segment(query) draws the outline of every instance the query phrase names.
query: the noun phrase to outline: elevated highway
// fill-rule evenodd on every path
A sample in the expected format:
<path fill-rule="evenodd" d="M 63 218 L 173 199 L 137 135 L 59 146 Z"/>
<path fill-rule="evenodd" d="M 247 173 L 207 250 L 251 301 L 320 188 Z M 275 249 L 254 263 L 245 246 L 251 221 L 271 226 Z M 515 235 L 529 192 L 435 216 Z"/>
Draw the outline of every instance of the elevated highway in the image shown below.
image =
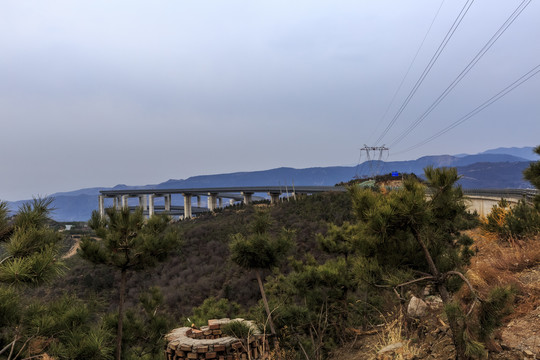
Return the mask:
<path fill-rule="evenodd" d="M 238 200 L 247 205 L 254 200 L 263 199 L 265 198 L 254 196 L 254 194 L 266 194 L 270 197 L 271 203 L 277 202 L 282 195 L 311 194 L 324 192 L 339 191 L 346 191 L 344 187 L 324 186 L 298 186 L 291 188 L 280 186 L 258 186 L 254 187 L 244 186 L 239 187 L 220 187 L 198 188 L 166 189 L 104 190 L 100 191 L 99 200 L 99 212 L 103 217 L 105 206 L 105 199 L 109 198 L 113 198 L 113 204 L 114 208 L 129 207 L 128 202 L 130 198 L 139 198 L 138 206 L 142 208 L 144 212 L 151 216 L 158 210 L 155 205 L 155 198 L 164 198 L 164 211 L 171 213 L 172 210 L 181 211 L 183 218 L 191 218 L 194 212 L 199 212 L 201 207 L 201 196 L 207 197 L 207 211 L 213 211 L 219 207 L 223 207 L 223 200 L 227 199 L 231 205 Z M 172 206 L 172 195 L 179 194 L 183 197 L 183 207 Z M 192 204 L 194 196 L 197 200 L 197 207 L 195 210 Z"/>
<path fill-rule="evenodd" d="M 129 207 L 129 199 L 138 198 L 138 207 L 142 208 L 144 213 L 150 216 L 158 212 L 166 212 L 172 215 L 177 215 L 183 218 L 190 218 L 195 214 L 215 210 L 224 206 L 223 200 L 228 200 L 230 205 L 240 201 L 244 204 L 248 204 L 255 200 L 265 199 L 265 196 L 256 196 L 255 194 L 270 196 L 271 203 L 275 203 L 284 195 L 293 197 L 299 194 L 312 194 L 326 192 L 344 192 L 347 188 L 332 186 L 297 186 L 293 188 L 288 188 L 281 186 L 240 186 L 235 187 L 184 188 L 180 189 L 160 189 L 106 190 L 100 191 L 99 200 L 99 210 L 102 217 L 105 212 L 105 199 L 112 199 L 112 206 L 116 208 Z M 528 189 L 464 189 L 464 193 L 467 200 L 469 211 L 475 211 L 482 217 L 488 216 L 493 206 L 497 204 L 502 197 L 512 204 L 517 204 L 520 199 L 530 201 L 539 191 Z M 181 195 L 183 199 L 183 205 L 173 205 L 173 195 Z M 155 198 L 163 198 L 164 205 L 155 204 Z M 207 197 L 207 206 L 203 207 L 201 203 L 201 197 Z M 196 199 L 196 206 L 193 206 L 193 199 Z"/>

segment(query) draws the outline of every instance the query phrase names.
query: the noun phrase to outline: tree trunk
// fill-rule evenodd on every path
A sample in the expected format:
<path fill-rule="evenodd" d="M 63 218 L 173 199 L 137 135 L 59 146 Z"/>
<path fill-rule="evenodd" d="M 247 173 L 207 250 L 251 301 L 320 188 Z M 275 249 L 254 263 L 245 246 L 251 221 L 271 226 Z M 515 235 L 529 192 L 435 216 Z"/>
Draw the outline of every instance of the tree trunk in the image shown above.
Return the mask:
<path fill-rule="evenodd" d="M 275 337 L 276 333 L 272 318 L 268 303 L 264 289 L 262 281 L 259 270 L 255 270 L 256 275 L 260 290 L 263 301 L 267 315 L 271 331 L 271 334 Z"/>
<path fill-rule="evenodd" d="M 437 283 L 437 289 L 445 306 L 452 301 L 451 297 L 448 291 L 445 286 L 441 281 L 441 277 L 439 272 L 427 247 L 421 238 L 418 232 L 413 230 L 415 238 L 421 247 L 424 253 L 427 262 L 429 267 L 432 274 L 436 279 Z M 454 319 L 449 319 L 449 325 L 452 332 L 452 336 L 454 345 L 456 350 L 456 360 L 466 360 L 470 358 L 465 355 L 465 345 L 462 339 L 457 338 L 462 332 L 462 326 Z"/>
<path fill-rule="evenodd" d="M 119 294 L 118 320 L 117 334 L 116 343 L 116 360 L 121 360 L 122 343 L 123 329 L 124 303 L 125 299 L 126 277 L 127 273 L 126 269 L 121 269 L 121 280 Z"/>
<path fill-rule="evenodd" d="M 275 329 L 270 310 L 264 289 L 262 281 L 260 274 L 260 272 L 257 268 L 255 271 L 260 290 L 263 301 L 267 315 L 270 327 L 277 359 L 281 360 L 280 348 L 278 339 L 277 338 Z"/>

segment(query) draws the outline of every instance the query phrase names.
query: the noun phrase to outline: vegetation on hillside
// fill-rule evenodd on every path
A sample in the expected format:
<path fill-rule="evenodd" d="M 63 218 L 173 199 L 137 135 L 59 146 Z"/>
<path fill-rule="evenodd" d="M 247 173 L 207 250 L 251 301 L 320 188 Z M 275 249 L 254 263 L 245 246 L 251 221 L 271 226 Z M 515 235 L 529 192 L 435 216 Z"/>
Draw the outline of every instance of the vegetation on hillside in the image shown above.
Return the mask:
<path fill-rule="evenodd" d="M 326 359 L 335 350 L 359 336 L 392 328 L 392 339 L 406 343 L 402 350 L 419 355 L 424 322 L 407 313 L 406 307 L 413 295 L 445 303 L 437 318 L 448 326 L 457 359 L 482 358 L 494 347 L 493 333 L 515 306 L 522 310 L 534 300 L 525 300 L 522 288 L 510 271 L 531 268 L 540 261 L 538 238 L 539 209 L 524 200 L 512 208 L 502 201 L 478 229 L 479 220 L 468 212 L 455 169 L 427 169 L 425 183 L 410 175 L 389 186 L 387 179 L 369 188 L 350 183 L 348 192 L 321 194 L 293 199 L 272 206 L 265 202 L 222 209 L 190 220 L 172 223 L 168 216 L 157 216 L 145 221 L 140 211 L 109 210 L 103 219 L 96 213 L 88 223 L 94 232 L 81 240 L 79 253 L 62 261 L 59 252 L 71 238 L 70 234 L 61 234 L 47 221 L 51 200 L 37 199 L 10 219 L 5 204 L 0 204 L 0 345 L 0 359 L 23 359 L 44 355 L 57 359 L 163 359 L 164 334 L 175 326 L 202 326 L 210 318 L 243 316 L 267 325 L 280 347 L 275 356 L 290 359 Z M 525 175 L 537 187 L 538 163 L 533 163 Z M 493 241 L 488 247 L 476 236 L 481 230 Z"/>

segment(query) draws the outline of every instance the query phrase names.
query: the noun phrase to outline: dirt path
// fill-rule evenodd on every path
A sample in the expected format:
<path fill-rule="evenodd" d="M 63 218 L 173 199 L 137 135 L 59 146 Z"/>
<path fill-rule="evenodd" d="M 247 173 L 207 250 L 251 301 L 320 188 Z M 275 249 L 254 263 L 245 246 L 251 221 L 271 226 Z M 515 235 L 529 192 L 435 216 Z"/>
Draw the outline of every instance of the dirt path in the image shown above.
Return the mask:
<path fill-rule="evenodd" d="M 66 259 L 70 258 L 76 254 L 77 253 L 77 249 L 79 249 L 80 245 L 80 237 L 72 237 L 75 241 L 74 245 L 70 248 L 68 252 L 62 256 L 62 259 Z"/>

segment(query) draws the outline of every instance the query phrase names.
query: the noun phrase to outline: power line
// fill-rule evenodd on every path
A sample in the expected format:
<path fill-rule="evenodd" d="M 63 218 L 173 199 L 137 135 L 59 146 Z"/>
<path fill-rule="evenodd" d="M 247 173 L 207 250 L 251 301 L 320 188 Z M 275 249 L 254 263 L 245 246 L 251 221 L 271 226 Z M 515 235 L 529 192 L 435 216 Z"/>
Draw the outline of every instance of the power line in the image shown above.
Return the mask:
<path fill-rule="evenodd" d="M 399 143 L 417 127 L 448 95 L 468 73 L 480 60 L 484 55 L 506 31 L 525 9 L 530 4 L 532 0 L 523 0 L 520 4 L 482 48 L 460 73 L 435 101 L 431 104 L 425 112 L 416 120 L 400 135 L 395 138 L 390 146 L 393 147 Z"/>
<path fill-rule="evenodd" d="M 540 64 L 539 64 L 525 74 L 503 89 L 486 101 L 459 119 L 447 127 L 438 132 L 413 146 L 410 147 L 402 151 L 398 152 L 398 154 L 404 153 L 415 149 L 428 143 L 437 138 L 461 124 L 482 111 L 515 89 L 520 86 L 539 73 L 540 73 Z"/>
<path fill-rule="evenodd" d="M 376 127 L 373 131 L 369 138 L 371 139 L 378 130 L 379 124 L 383 122 L 387 115 L 404 83 L 412 68 L 412 67 L 416 60 L 435 22 L 445 1 L 446 0 L 442 0 L 440 5 L 433 18 L 414 56 L 408 68 L 399 85 L 395 91 L 384 113 L 378 122 Z"/>
<path fill-rule="evenodd" d="M 451 27 L 445 36 L 429 62 L 407 97 L 383 132 L 376 141 L 375 144 L 378 144 L 384 137 L 395 123 L 419 88 L 446 46 L 459 26 L 475 0 L 467 0 Z"/>

